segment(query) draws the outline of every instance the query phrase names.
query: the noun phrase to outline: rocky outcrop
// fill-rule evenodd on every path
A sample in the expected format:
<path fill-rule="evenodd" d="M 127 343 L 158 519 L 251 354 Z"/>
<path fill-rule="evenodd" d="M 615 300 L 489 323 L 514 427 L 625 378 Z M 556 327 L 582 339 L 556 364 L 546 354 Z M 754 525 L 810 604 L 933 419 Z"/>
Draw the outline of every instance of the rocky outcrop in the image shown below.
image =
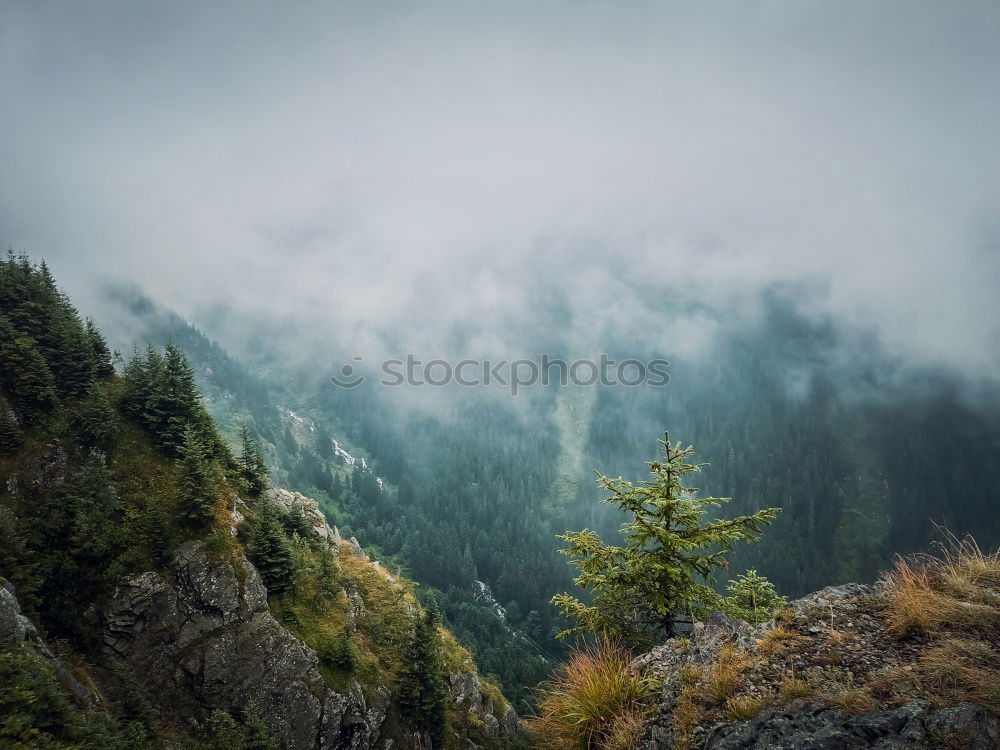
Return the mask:
<path fill-rule="evenodd" d="M 792 602 L 779 618 L 757 627 L 717 613 L 681 637 L 675 638 L 635 659 L 631 668 L 662 683 L 662 692 L 638 746 L 643 750 L 665 750 L 679 745 L 722 750 L 781 748 L 847 749 L 852 748 L 1000 748 L 1000 718 L 981 706 L 966 702 L 944 707 L 898 692 L 894 683 L 917 668 L 927 645 L 921 638 L 902 639 L 891 636 L 883 619 L 883 591 L 878 587 L 849 584 L 824 589 Z M 727 652 L 734 675 L 732 693 L 720 695 L 720 664 Z M 685 712 L 701 715 L 678 743 L 678 708 L 686 699 Z M 740 722 L 726 708 L 730 697 L 755 708 L 757 714 Z"/>
<path fill-rule="evenodd" d="M 215 708 L 238 712 L 254 706 L 282 747 L 365 750 L 374 746 L 388 710 L 391 695 L 382 687 L 367 695 L 355 680 L 345 695 L 334 692 L 326 685 L 319 670 L 317 654 L 283 628 L 268 610 L 266 591 L 254 566 L 241 553 L 233 560 L 212 560 L 203 542 L 191 540 L 177 551 L 168 576 L 150 572 L 122 582 L 102 610 L 105 655 L 110 664 L 127 668 L 143 681 L 167 715 L 203 718 Z"/>
<path fill-rule="evenodd" d="M 330 547 L 336 560 L 342 540 L 337 527 L 329 525 L 325 516 L 319 507 L 316 501 L 300 493 L 278 488 L 274 488 L 267 491 L 267 498 L 276 506 L 285 512 L 301 512 L 306 518 L 316 535 Z M 351 539 L 353 544 L 357 544 L 356 540 Z"/>
<path fill-rule="evenodd" d="M 511 737 L 521 731 L 520 721 L 514 709 L 508 704 L 497 706 L 491 696 L 483 690 L 482 682 L 477 672 L 463 671 L 449 674 L 449 692 L 452 702 L 460 708 L 477 717 L 482 723 L 485 733 L 488 737 L 501 738 Z"/>
<path fill-rule="evenodd" d="M 283 627 L 268 610 L 267 593 L 257 570 L 238 548 L 225 559 L 212 556 L 203 541 L 189 541 L 179 548 L 165 573 L 149 572 L 121 581 L 102 609 L 104 661 L 112 668 L 125 668 L 141 680 L 167 716 L 204 719 L 216 708 L 238 714 L 253 706 L 283 749 L 367 750 L 380 746 L 379 741 L 392 699 L 391 690 L 382 686 L 368 687 L 351 678 L 344 693 L 333 691 L 324 680 L 316 652 Z M 451 675 L 453 703 L 478 717 L 488 737 L 500 739 L 520 731 L 518 716 L 508 704 L 496 707 L 473 670 Z M 267 498 L 284 512 L 302 512 L 318 538 L 330 549 L 335 565 L 340 552 L 355 554 L 392 586 L 400 585 L 382 566 L 368 558 L 354 539 L 344 543 L 337 529 L 329 524 L 315 501 L 299 493 L 273 488 Z M 347 632 L 353 634 L 365 610 L 365 601 L 357 585 L 344 584 L 348 599 Z M 240 523 L 250 510 L 238 499 L 232 513 L 234 525 Z"/>

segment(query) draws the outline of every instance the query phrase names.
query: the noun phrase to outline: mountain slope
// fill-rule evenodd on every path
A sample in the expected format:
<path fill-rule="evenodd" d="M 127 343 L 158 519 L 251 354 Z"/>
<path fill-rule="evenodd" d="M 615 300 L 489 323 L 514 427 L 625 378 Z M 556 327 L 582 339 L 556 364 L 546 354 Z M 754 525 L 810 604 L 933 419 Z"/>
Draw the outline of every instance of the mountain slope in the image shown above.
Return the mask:
<path fill-rule="evenodd" d="M 310 748 L 441 747 L 508 745 L 517 730 L 517 718 L 495 684 L 478 676 L 472 657 L 436 619 L 432 601 L 420 602 L 414 584 L 369 560 L 355 541 L 343 544 L 314 501 L 284 490 L 253 491 L 263 480 L 247 450 L 235 457 L 209 417 L 184 354 L 174 346 L 137 353 L 118 376 L 101 333 L 80 318 L 45 268 L 13 254 L 0 263 L 0 628 L 0 735 L 5 743 L 59 747 L 269 747 Z"/>

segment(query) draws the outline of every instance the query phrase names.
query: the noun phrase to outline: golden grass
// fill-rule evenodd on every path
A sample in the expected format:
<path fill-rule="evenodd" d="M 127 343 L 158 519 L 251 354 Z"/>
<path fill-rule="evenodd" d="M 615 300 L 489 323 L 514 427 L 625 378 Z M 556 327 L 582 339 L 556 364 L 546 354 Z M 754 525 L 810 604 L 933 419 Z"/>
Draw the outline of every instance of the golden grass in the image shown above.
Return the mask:
<path fill-rule="evenodd" d="M 833 644 L 838 645 L 842 643 L 846 640 L 847 636 L 844 632 L 835 629 L 831 629 L 827 634 L 827 637 Z"/>
<path fill-rule="evenodd" d="M 780 683 L 778 694 L 781 702 L 788 702 L 795 699 L 810 696 L 815 694 L 815 688 L 804 680 L 792 677 L 787 677 Z"/>
<path fill-rule="evenodd" d="M 685 654 L 689 653 L 692 649 L 692 643 L 690 639 L 686 637 L 679 637 L 674 639 L 673 643 L 673 647 L 678 653 Z"/>
<path fill-rule="evenodd" d="M 726 714 L 729 719 L 733 721 L 740 721 L 754 718 L 762 709 L 768 705 L 768 701 L 764 698 L 756 696 L 743 696 L 730 698 L 726 704 Z"/>
<path fill-rule="evenodd" d="M 566 663 L 562 665 L 554 679 L 539 691 L 538 714 L 527 721 L 528 730 L 540 750 L 622 750 L 632 747 L 649 709 L 647 701 L 652 697 L 657 686 L 653 681 L 640 677 L 631 670 L 631 657 L 627 650 L 609 639 L 605 638 L 592 645 L 575 651 Z"/>
<path fill-rule="evenodd" d="M 692 745 L 692 730 L 703 720 L 704 715 L 700 705 L 701 694 L 696 679 L 683 684 L 678 694 L 673 716 L 674 730 L 674 750 L 685 750 Z"/>
<path fill-rule="evenodd" d="M 795 621 L 795 611 L 789 607 L 785 607 L 776 611 L 774 615 L 774 620 L 777 625 L 792 625 Z"/>
<path fill-rule="evenodd" d="M 921 656 L 913 670 L 916 681 L 928 697 L 935 697 L 948 704 L 963 701 L 972 701 L 995 712 L 1000 712 L 1000 653 L 990 644 L 982 641 L 959 638 L 947 638 Z"/>
<path fill-rule="evenodd" d="M 853 715 L 868 712 L 878 708 L 879 704 L 865 688 L 845 685 L 835 689 L 829 688 L 824 690 L 817 696 L 822 702 L 840 709 L 844 714 Z"/>
<path fill-rule="evenodd" d="M 731 645 L 727 645 L 720 650 L 718 659 L 706 677 L 704 683 L 704 695 L 707 700 L 716 703 L 721 703 L 733 695 L 741 683 L 743 673 L 753 664 L 745 652 Z"/>
<path fill-rule="evenodd" d="M 753 706 L 746 700 L 734 699 L 734 695 L 741 685 L 744 673 L 753 663 L 746 652 L 732 645 L 726 645 L 721 649 L 715 662 L 704 667 L 689 664 L 678 668 L 677 681 L 680 686 L 673 714 L 674 736 L 674 749 L 679 750 L 691 747 L 693 742 L 693 729 L 704 720 L 711 707 L 725 703 L 726 713 L 754 710 L 754 715 L 763 705 Z"/>
<path fill-rule="evenodd" d="M 890 631 L 899 637 L 914 634 L 936 634 L 945 631 L 957 631 L 989 636 L 1000 635 L 1000 553 L 985 554 L 970 536 L 960 540 L 945 531 L 941 556 L 920 555 L 896 558 L 894 568 L 882 578 L 887 595 L 886 615 Z"/>
<path fill-rule="evenodd" d="M 757 650 L 764 655 L 769 656 L 774 655 L 786 647 L 805 640 L 804 636 L 797 632 L 783 625 L 778 625 L 767 630 L 762 638 L 757 641 Z"/>

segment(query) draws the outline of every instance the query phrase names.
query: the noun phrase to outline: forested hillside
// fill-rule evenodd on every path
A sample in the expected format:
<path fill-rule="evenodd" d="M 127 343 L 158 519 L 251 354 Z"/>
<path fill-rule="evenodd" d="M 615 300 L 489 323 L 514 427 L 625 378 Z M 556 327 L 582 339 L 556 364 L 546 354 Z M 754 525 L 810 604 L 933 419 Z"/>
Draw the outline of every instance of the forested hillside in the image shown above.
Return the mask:
<path fill-rule="evenodd" d="M 267 466 L 249 429 L 228 442 L 208 412 L 185 353 L 175 343 L 137 348 L 117 373 L 112 352 L 95 324 L 81 319 L 44 264 L 10 253 L 0 264 L 0 713 L 0 746 L 68 748 L 369 748 L 386 743 L 451 747 L 510 745 L 518 731 L 516 715 L 494 682 L 479 676 L 472 654 L 443 626 L 434 596 L 369 559 L 355 539 L 345 541 L 308 497 L 271 487 Z M 262 429 L 267 427 L 266 392 L 216 348 L 207 344 L 205 350 L 250 407 L 259 407 Z"/>

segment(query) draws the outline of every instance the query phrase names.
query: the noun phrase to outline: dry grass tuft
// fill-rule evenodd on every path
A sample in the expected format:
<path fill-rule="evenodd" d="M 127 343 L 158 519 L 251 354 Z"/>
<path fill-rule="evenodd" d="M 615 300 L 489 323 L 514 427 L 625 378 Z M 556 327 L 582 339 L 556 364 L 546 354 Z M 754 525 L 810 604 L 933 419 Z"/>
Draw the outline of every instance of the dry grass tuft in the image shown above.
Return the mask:
<path fill-rule="evenodd" d="M 972 701 L 995 712 L 1000 712 L 1000 653 L 991 645 L 982 641 L 957 638 L 948 638 L 922 655 L 913 670 L 915 679 L 925 694 L 947 704 L 963 701 Z"/>
<path fill-rule="evenodd" d="M 702 671 L 700 667 L 690 664 L 685 664 L 678 669 L 677 674 L 677 679 L 682 686 L 692 685 L 698 682 L 702 676 Z"/>
<path fill-rule="evenodd" d="M 960 631 L 990 636 L 1000 635 L 1000 553 L 984 554 L 970 536 L 961 540 L 945 531 L 941 556 L 920 555 L 897 558 L 893 569 L 883 577 L 883 581 L 887 594 L 887 618 L 890 631 L 899 636 L 914 634 L 936 634 L 945 631 Z"/>
<path fill-rule="evenodd" d="M 740 721 L 754 718 L 760 711 L 768 705 L 768 701 L 764 698 L 753 696 L 731 697 L 726 704 L 726 714 L 729 719 L 733 721 Z"/>
<path fill-rule="evenodd" d="M 700 706 L 701 693 L 696 682 L 689 682 L 682 687 L 678 695 L 673 715 L 674 723 L 674 750 L 685 750 L 691 747 L 693 741 L 692 730 L 703 720 L 704 715 Z"/>
<path fill-rule="evenodd" d="M 673 642 L 673 647 L 678 653 L 685 654 L 689 653 L 692 649 L 692 643 L 689 637 L 676 637 Z"/>
<path fill-rule="evenodd" d="M 788 702 L 795 699 L 811 696 L 815 694 L 815 688 L 804 680 L 792 677 L 784 679 L 779 686 L 779 698 L 781 702 Z"/>
<path fill-rule="evenodd" d="M 774 655 L 786 647 L 800 642 L 806 639 L 796 631 L 782 625 L 778 625 L 767 630 L 761 639 L 757 641 L 757 648 L 763 655 L 768 656 Z"/>
<path fill-rule="evenodd" d="M 828 689 L 819 694 L 818 698 L 825 703 L 840 709 L 844 714 L 853 715 L 875 710 L 880 705 L 865 688 L 845 685 L 835 690 Z"/>
<path fill-rule="evenodd" d="M 528 729 L 539 749 L 546 750 L 575 750 L 582 747 L 591 750 L 621 750 L 632 746 L 648 711 L 645 701 L 654 694 L 657 686 L 654 682 L 636 675 L 630 668 L 631 656 L 623 647 L 606 638 L 593 645 L 576 651 L 560 669 L 555 679 L 540 690 L 538 714 L 528 721 Z"/>
<path fill-rule="evenodd" d="M 827 638 L 835 645 L 840 645 L 846 640 L 847 636 L 844 632 L 835 629 L 831 629 L 827 634 Z"/>
<path fill-rule="evenodd" d="M 788 626 L 794 624 L 796 619 L 794 610 L 789 607 L 784 607 L 784 608 L 777 610 L 774 615 L 774 620 L 777 625 L 783 625 Z"/>
<path fill-rule="evenodd" d="M 716 703 L 721 703 L 733 695 L 741 683 L 743 674 L 752 664 L 746 653 L 731 645 L 727 645 L 720 650 L 718 659 L 705 679 L 704 690 L 704 695 L 707 700 Z"/>

